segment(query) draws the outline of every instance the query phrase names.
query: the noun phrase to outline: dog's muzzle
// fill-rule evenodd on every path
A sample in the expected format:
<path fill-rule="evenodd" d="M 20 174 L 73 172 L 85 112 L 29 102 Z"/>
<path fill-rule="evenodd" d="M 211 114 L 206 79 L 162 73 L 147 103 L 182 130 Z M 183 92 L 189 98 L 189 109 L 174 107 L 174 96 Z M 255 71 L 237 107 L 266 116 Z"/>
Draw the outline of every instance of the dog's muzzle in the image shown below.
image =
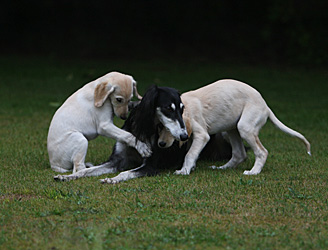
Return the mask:
<path fill-rule="evenodd" d="M 180 141 L 184 141 L 188 140 L 188 134 L 186 133 L 182 133 L 184 134 L 180 134 Z"/>

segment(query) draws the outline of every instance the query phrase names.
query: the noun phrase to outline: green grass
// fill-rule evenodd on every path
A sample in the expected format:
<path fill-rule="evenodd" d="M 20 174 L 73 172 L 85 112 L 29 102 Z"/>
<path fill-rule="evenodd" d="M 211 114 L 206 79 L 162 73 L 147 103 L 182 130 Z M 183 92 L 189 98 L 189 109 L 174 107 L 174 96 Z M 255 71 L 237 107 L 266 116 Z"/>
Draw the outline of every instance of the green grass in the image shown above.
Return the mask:
<path fill-rule="evenodd" d="M 227 65 L 199 62 L 187 62 L 65 61 L 46 59 L 20 58 L 0 58 L 0 249 L 7 249 L 308 249 L 328 249 L 328 172 L 327 168 L 328 114 L 328 72 L 321 70 L 291 69 L 282 67 L 268 68 L 263 66 Z M 261 131 L 260 137 L 269 152 L 268 160 L 261 174 L 257 176 L 242 176 L 243 171 L 252 167 L 254 157 L 252 152 L 248 152 L 249 159 L 236 170 L 216 171 L 207 168 L 212 162 L 198 162 L 196 170 L 189 176 L 176 176 L 169 172 L 157 177 L 137 179 L 115 185 L 101 185 L 98 180 L 104 177 L 92 177 L 64 183 L 53 181 L 54 172 L 50 169 L 46 147 L 47 130 L 58 103 L 62 103 L 70 94 L 85 83 L 112 70 L 117 70 L 131 74 L 137 79 L 140 94 L 152 83 L 175 87 L 183 92 L 222 78 L 235 78 L 247 82 L 259 90 L 278 117 L 286 124 L 304 134 L 312 144 L 312 157 L 307 156 L 304 144 L 278 130 L 269 122 Z M 96 163 L 106 160 L 115 141 L 100 137 L 90 143 L 87 160 Z M 122 121 L 116 120 L 116 124 L 122 125 Z"/>

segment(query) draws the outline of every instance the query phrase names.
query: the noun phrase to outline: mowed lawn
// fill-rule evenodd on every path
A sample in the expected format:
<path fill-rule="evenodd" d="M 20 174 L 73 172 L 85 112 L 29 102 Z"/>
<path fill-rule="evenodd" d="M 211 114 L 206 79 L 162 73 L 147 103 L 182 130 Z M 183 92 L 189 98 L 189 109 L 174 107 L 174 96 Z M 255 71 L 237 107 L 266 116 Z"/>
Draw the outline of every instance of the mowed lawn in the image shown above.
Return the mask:
<path fill-rule="evenodd" d="M 183 61 L 97 61 L 63 60 L 7 57 L 0 59 L 0 249 L 328 249 L 328 167 L 327 163 L 328 121 L 328 70 L 293 68 L 279 66 L 271 67 Z M 151 84 L 175 87 L 182 92 L 197 88 L 221 78 L 232 78 L 244 81 L 259 90 L 268 104 L 282 122 L 305 135 L 312 145 L 312 157 L 308 156 L 302 143 L 278 130 L 269 122 L 261 130 L 260 139 L 269 152 L 267 163 L 258 176 L 243 176 L 243 171 L 251 168 L 254 161 L 253 152 L 248 151 L 248 160 L 234 170 L 219 171 L 211 170 L 207 166 L 224 162 L 198 162 L 196 170 L 188 176 L 175 176 L 170 170 L 157 177 L 141 178 L 114 185 L 101 185 L 99 179 L 109 176 L 85 178 L 70 182 L 54 182 L 53 177 L 56 173 L 50 169 L 46 145 L 47 131 L 54 112 L 65 99 L 84 84 L 112 70 L 124 72 L 133 75 L 138 82 L 138 89 L 142 95 Z M 105 161 L 111 152 L 114 141 L 107 138 L 99 137 L 89 143 L 87 161 L 97 163 Z M 120 126 L 124 123 L 117 119 L 116 124 Z"/>

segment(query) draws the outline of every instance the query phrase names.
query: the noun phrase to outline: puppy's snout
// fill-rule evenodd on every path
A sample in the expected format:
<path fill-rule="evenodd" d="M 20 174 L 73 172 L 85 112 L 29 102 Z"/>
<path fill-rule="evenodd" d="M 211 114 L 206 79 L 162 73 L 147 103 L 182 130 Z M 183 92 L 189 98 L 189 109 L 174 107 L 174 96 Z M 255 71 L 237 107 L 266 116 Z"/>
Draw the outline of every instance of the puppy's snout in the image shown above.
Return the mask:
<path fill-rule="evenodd" d="M 186 141 L 188 138 L 188 134 L 186 133 L 184 133 L 180 135 L 180 140 L 182 141 Z"/>
<path fill-rule="evenodd" d="M 166 145 L 167 144 L 163 141 L 160 141 L 159 143 L 159 147 L 164 148 Z"/>

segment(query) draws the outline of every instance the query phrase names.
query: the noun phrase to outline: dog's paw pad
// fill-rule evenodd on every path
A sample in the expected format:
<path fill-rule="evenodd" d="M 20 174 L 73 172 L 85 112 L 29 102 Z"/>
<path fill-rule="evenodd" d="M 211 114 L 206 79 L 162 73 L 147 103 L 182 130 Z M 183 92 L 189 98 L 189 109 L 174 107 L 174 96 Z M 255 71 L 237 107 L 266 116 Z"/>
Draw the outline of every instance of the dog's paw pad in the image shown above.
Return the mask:
<path fill-rule="evenodd" d="M 258 173 L 250 171 L 245 170 L 243 173 L 245 175 L 256 175 L 260 173 L 258 171 Z"/>
<path fill-rule="evenodd" d="M 152 151 L 150 149 L 149 151 L 147 147 L 147 150 L 144 150 L 141 155 L 142 155 L 142 157 L 146 158 L 151 156 L 152 155 Z"/>
<path fill-rule="evenodd" d="M 152 153 L 151 148 L 150 146 L 142 142 L 138 142 L 136 148 L 140 155 L 145 158 L 146 157 L 150 157 Z"/>
<path fill-rule="evenodd" d="M 78 177 L 74 175 L 70 176 L 72 175 L 56 175 L 58 176 L 54 176 L 54 180 L 57 181 L 69 181 L 77 179 Z"/>
<path fill-rule="evenodd" d="M 118 181 L 116 181 L 110 178 L 104 178 L 106 179 L 102 179 L 99 181 L 103 184 L 116 184 L 120 182 Z"/>
<path fill-rule="evenodd" d="M 188 171 L 182 170 L 177 170 L 173 173 L 176 175 L 188 175 L 190 174 L 186 172 Z"/>
<path fill-rule="evenodd" d="M 105 179 L 101 179 L 99 180 L 102 184 L 107 183 L 107 178 Z"/>
<path fill-rule="evenodd" d="M 58 176 L 54 176 L 54 180 L 57 181 L 63 181 L 66 179 L 61 175 L 56 175 Z"/>

